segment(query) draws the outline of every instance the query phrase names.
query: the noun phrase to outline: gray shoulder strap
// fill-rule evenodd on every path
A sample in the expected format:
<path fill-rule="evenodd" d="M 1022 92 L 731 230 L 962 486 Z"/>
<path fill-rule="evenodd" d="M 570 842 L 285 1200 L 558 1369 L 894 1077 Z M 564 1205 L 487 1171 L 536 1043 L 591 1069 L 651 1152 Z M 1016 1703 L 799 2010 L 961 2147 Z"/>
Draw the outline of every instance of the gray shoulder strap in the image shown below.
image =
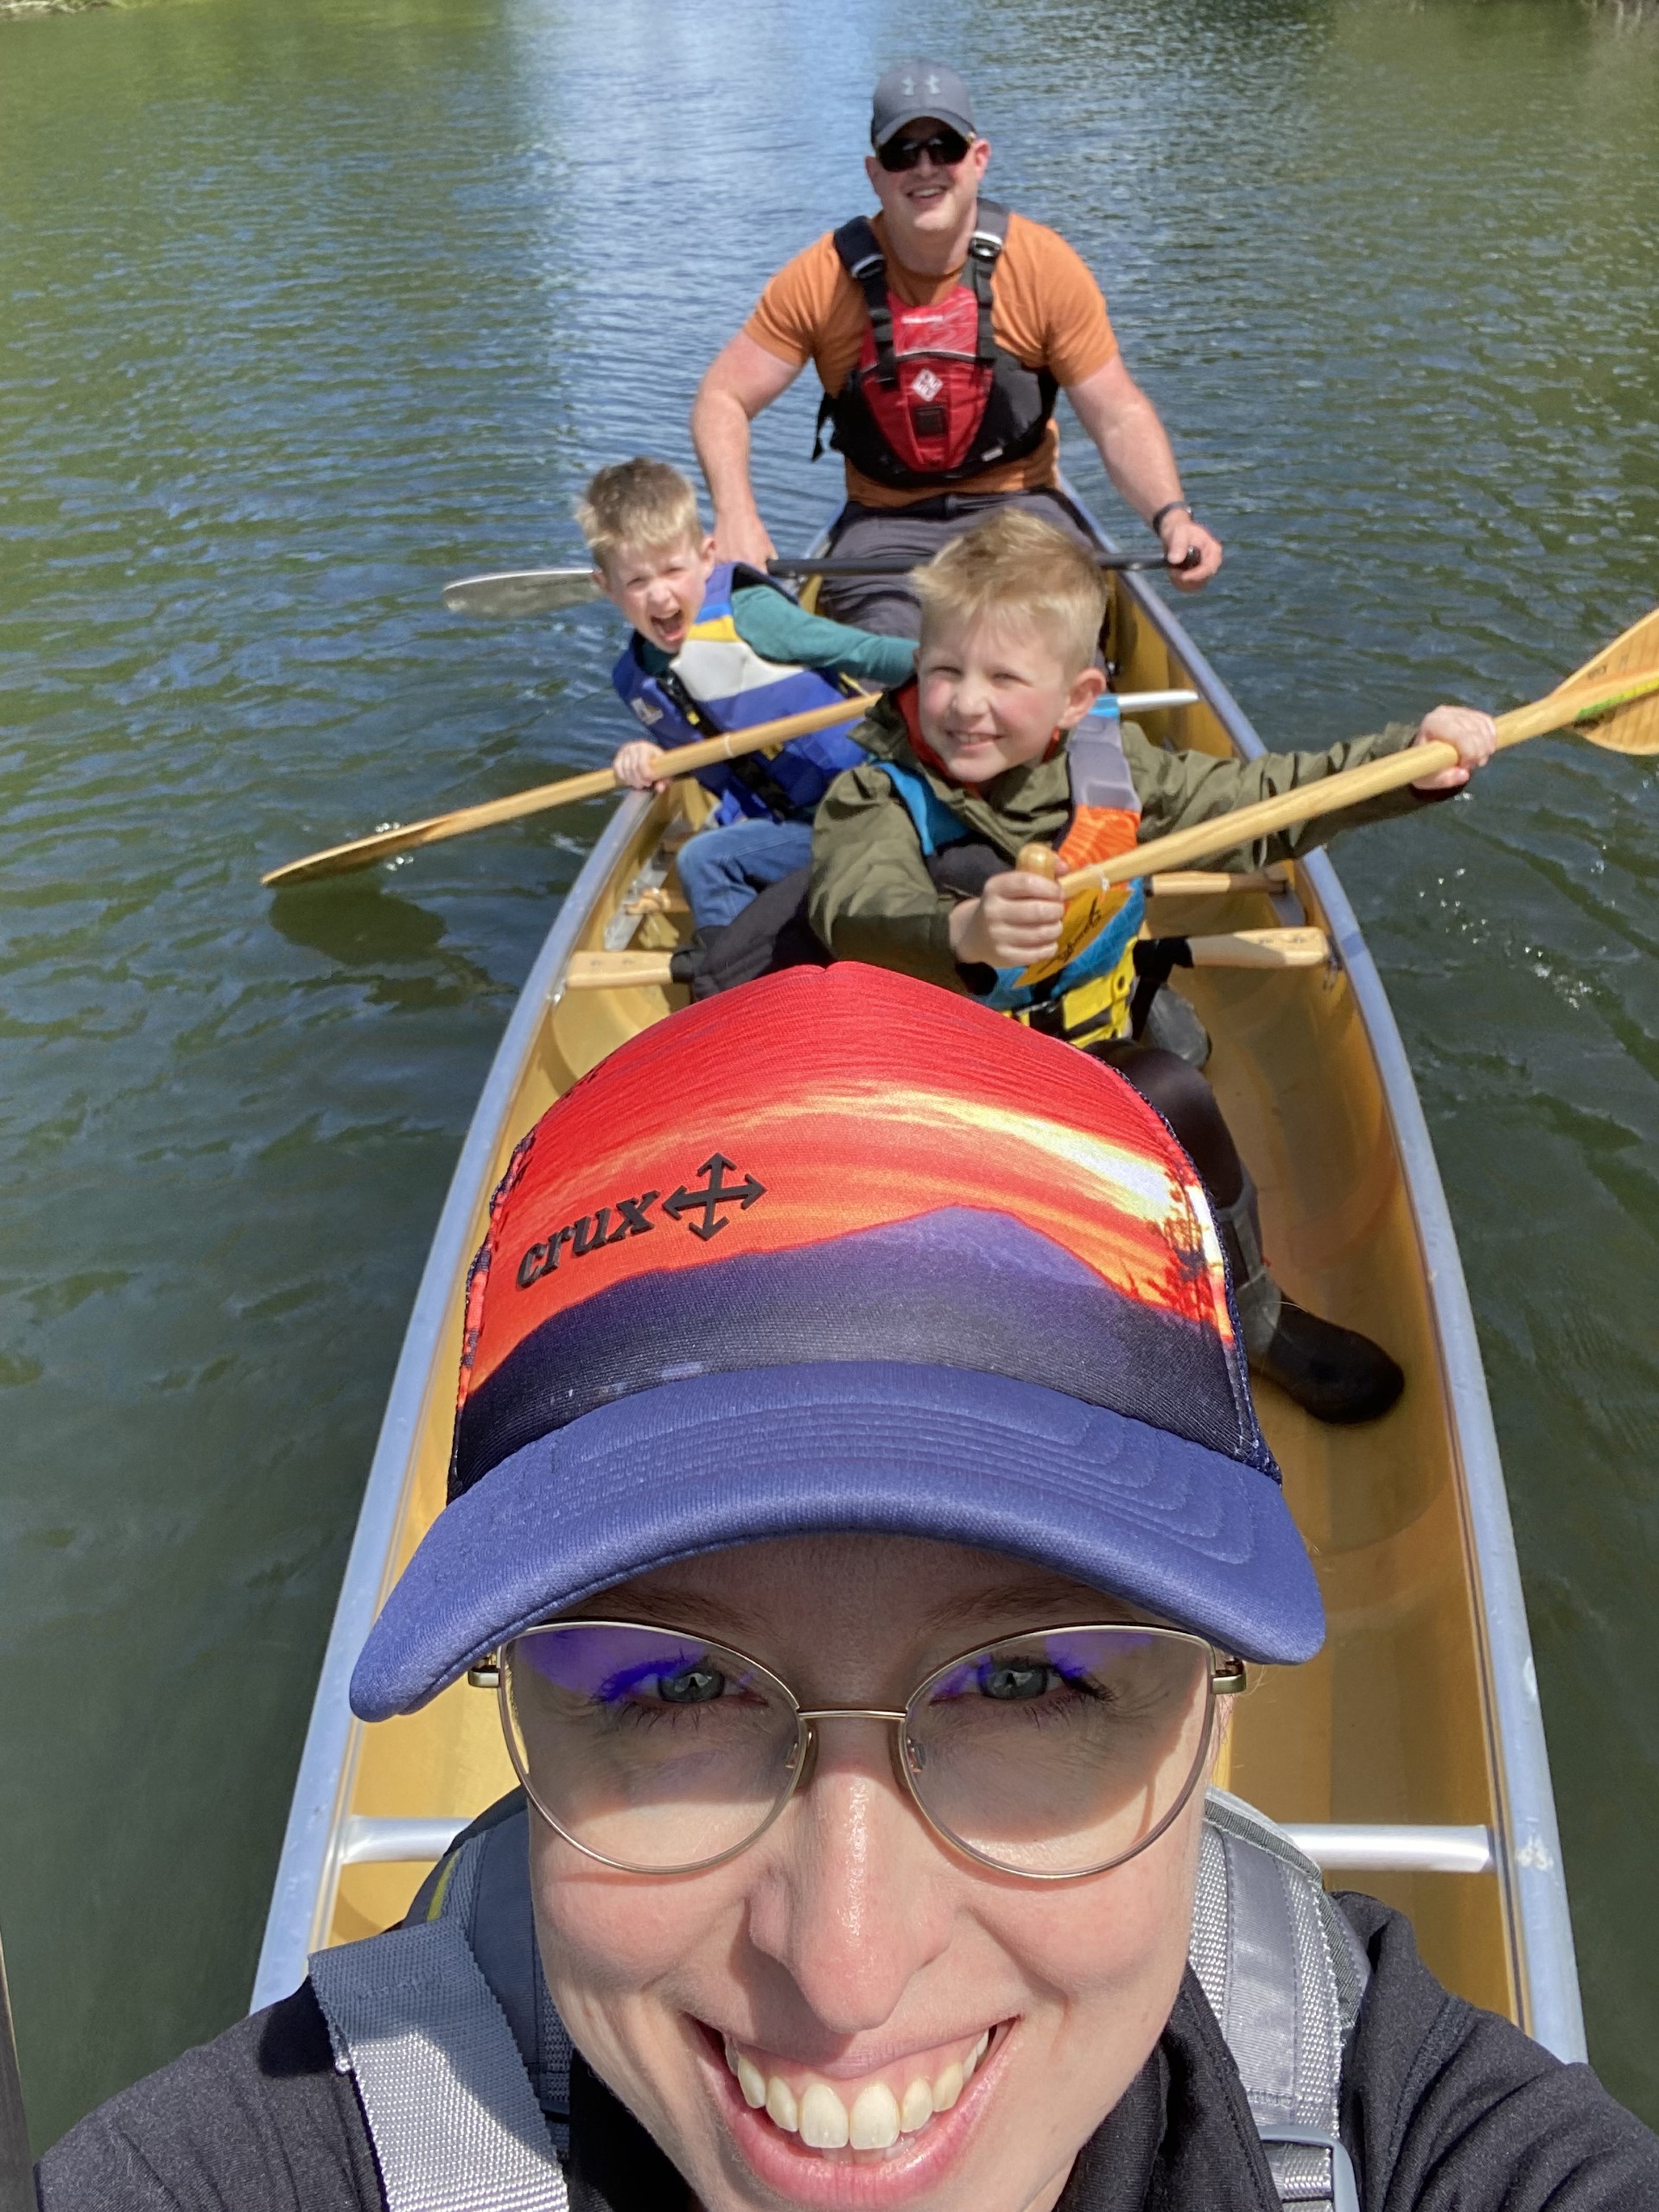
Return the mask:
<path fill-rule="evenodd" d="M 376 2155 L 389 2212 L 567 2212 L 568 2198 L 563 2171 L 510 2026 L 454 1920 L 442 1918 L 314 1954 L 309 1961 L 312 1986 L 328 2024 L 337 2069 L 353 2076 Z"/>
<path fill-rule="evenodd" d="M 536 1941 L 528 1869 L 528 1812 L 521 1802 L 513 1811 L 454 1846 L 417 1897 L 409 1918 L 450 1923 L 458 1927 L 506 2019 L 557 2149 L 568 2150 L 569 2100 L 572 2045 L 546 1986 Z"/>
<path fill-rule="evenodd" d="M 1369 1974 L 1369 1963 L 1348 1925 L 1325 1896 L 1319 1870 L 1273 1822 L 1239 1799 L 1212 1789 L 1206 1808 L 1190 1960 L 1235 2058 L 1283 2203 L 1328 2207 L 1331 2212 L 1359 2212 L 1356 2177 L 1338 2131 L 1342 2067 Z"/>

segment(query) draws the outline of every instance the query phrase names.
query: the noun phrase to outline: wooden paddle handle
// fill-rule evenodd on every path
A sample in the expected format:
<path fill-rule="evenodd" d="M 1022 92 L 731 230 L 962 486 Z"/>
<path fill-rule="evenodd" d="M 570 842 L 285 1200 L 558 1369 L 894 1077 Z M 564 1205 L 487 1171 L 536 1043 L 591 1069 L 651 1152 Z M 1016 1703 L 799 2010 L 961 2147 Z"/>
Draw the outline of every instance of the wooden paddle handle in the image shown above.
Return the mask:
<path fill-rule="evenodd" d="M 1068 900 L 1089 887 L 1126 881 L 1159 871 L 1179 868 L 1400 788 L 1457 763 L 1458 751 L 1449 742 L 1415 746 L 1141 845 L 1130 852 L 1065 876 L 1059 887 Z M 1567 685 L 1549 696 L 1497 718 L 1497 746 L 1501 749 L 1588 718 L 1626 699 L 1659 689 L 1659 669 Z"/>
<path fill-rule="evenodd" d="M 1052 847 L 1033 842 L 1021 848 L 1017 855 L 1014 865 L 1017 872 L 1033 874 L 1052 880 L 1059 881 L 1061 874 L 1058 855 Z"/>
<path fill-rule="evenodd" d="M 604 768 L 378 833 L 311 855 L 264 875 L 263 884 L 276 887 L 354 870 L 378 860 L 454 836 L 607 793 L 619 787 L 613 768 Z M 833 704 L 671 749 L 663 753 L 663 775 L 670 779 L 853 719 L 877 695 L 855 692 Z"/>

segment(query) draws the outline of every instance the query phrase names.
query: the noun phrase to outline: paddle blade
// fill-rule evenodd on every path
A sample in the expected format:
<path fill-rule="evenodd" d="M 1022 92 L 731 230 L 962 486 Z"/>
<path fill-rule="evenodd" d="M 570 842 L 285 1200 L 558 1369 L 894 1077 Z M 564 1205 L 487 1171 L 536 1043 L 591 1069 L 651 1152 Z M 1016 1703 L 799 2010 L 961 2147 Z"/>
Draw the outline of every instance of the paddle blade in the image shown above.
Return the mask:
<path fill-rule="evenodd" d="M 588 569 L 564 569 L 490 574 L 452 582 L 443 588 L 443 601 L 448 609 L 482 617 L 523 617 L 561 611 L 595 601 L 603 596 Z"/>
<path fill-rule="evenodd" d="M 1575 733 L 1595 745 L 1630 755 L 1659 755 L 1659 692 L 1651 691 L 1615 706 L 1604 716 L 1575 725 Z M 1618 678 L 1659 666 L 1659 607 L 1654 608 L 1558 688 L 1563 690 L 1587 683 L 1608 682 L 1616 687 Z"/>
<path fill-rule="evenodd" d="M 430 841 L 430 823 L 386 830 L 297 860 L 264 874 L 260 880 L 264 887 L 282 888 L 359 869 L 417 848 Z"/>

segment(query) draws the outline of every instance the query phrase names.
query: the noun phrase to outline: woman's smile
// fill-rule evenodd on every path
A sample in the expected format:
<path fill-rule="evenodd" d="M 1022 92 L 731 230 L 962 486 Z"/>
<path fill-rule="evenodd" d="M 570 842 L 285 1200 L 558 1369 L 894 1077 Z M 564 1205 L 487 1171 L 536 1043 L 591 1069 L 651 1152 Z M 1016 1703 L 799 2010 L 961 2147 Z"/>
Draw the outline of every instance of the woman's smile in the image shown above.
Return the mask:
<path fill-rule="evenodd" d="M 965 2156 L 993 2100 L 1014 2023 L 1003 2022 L 858 2072 L 796 2063 L 738 2039 L 702 2028 L 709 2081 L 731 2145 L 756 2181 L 801 2207 L 895 2208 L 949 2189 L 951 2171 Z"/>

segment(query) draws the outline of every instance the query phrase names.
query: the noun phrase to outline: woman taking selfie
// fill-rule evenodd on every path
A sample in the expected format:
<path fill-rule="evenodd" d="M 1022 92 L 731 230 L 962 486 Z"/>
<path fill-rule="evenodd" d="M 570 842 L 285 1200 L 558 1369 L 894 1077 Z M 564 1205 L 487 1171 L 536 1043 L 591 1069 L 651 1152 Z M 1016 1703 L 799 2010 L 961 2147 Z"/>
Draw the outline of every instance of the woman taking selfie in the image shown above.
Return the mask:
<path fill-rule="evenodd" d="M 1315 1870 L 1258 1814 L 1208 1787 L 1248 1664 L 1306 1661 L 1324 1634 L 1319 1591 L 1253 1410 L 1208 1200 L 1165 1125 L 1120 1078 L 1089 1058 L 909 978 L 849 966 L 793 971 L 670 1018 L 622 1047 L 557 1103 L 513 1158 L 471 1280 L 450 1500 L 385 1605 L 353 1684 L 365 1719 L 410 1712 L 471 1669 L 493 1677 L 523 1789 L 459 1840 L 399 1930 L 318 1955 L 301 1990 L 94 2113 L 44 2161 L 44 2206 L 292 2212 L 566 2207 L 575 2212 L 1135 2212 L 1328 2203 L 1335 2212 L 1572 2212 L 1659 2202 L 1659 2144 L 1596 2083 L 1435 1982 L 1399 1914 L 1364 1897 L 1325 1897 Z M 699 1205 L 663 1206 L 720 1158 Z"/>

